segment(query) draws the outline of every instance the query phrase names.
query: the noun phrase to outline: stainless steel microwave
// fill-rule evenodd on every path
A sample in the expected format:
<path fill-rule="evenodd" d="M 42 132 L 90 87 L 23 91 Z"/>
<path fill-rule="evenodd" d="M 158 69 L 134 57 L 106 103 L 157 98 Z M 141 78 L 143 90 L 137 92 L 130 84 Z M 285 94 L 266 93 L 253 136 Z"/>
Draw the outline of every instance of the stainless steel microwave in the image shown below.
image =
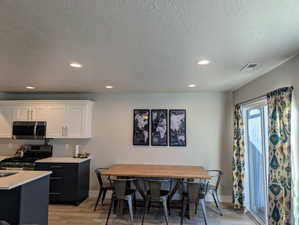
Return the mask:
<path fill-rule="evenodd" d="M 45 121 L 14 121 L 13 123 L 12 134 L 12 138 L 15 139 L 45 139 L 46 137 L 46 132 L 47 122 Z"/>

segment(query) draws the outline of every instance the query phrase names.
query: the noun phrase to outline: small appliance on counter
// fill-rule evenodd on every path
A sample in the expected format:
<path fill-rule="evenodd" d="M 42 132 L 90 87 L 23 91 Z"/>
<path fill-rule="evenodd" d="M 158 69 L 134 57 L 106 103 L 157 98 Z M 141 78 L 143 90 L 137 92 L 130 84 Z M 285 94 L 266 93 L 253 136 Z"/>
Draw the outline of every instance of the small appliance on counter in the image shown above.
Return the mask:
<path fill-rule="evenodd" d="M 35 161 L 45 158 L 52 157 L 53 147 L 52 145 L 45 143 L 47 144 L 39 145 L 22 145 L 17 151 L 15 156 L 10 158 L 5 159 L 0 162 L 0 169 L 5 170 L 34 170 L 35 168 Z"/>
<path fill-rule="evenodd" d="M 81 154 L 80 150 L 80 146 L 78 145 L 76 145 L 75 148 L 75 150 L 73 158 L 88 158 L 90 154 L 91 153 L 82 152 Z"/>

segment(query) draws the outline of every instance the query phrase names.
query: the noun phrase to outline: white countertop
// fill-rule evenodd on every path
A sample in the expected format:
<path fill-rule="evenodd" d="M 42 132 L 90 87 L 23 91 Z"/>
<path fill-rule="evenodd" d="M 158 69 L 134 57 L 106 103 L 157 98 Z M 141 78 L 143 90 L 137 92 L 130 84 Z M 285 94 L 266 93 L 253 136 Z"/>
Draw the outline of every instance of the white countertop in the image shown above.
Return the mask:
<path fill-rule="evenodd" d="M 13 155 L 9 156 L 6 156 L 0 155 L 0 161 L 1 161 L 7 158 L 13 157 Z"/>
<path fill-rule="evenodd" d="M 81 163 L 91 159 L 90 157 L 86 158 L 80 158 L 64 157 L 51 157 L 47 158 L 35 161 L 38 163 Z"/>
<path fill-rule="evenodd" d="M 17 187 L 25 184 L 39 179 L 46 176 L 50 175 L 53 172 L 47 171 L 26 171 L 20 170 L 15 171 L 11 170 L 0 170 L 0 172 L 17 172 L 17 174 L 5 177 L 0 177 L 0 190 L 10 190 Z"/>

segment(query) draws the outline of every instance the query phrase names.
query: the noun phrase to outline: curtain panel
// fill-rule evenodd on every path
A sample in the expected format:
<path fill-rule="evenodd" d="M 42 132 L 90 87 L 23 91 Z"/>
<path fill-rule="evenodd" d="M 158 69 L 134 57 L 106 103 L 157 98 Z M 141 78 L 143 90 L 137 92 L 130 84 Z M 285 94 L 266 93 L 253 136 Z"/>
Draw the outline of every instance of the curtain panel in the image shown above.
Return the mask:
<path fill-rule="evenodd" d="M 279 89 L 267 94 L 268 113 L 269 121 L 269 157 L 268 180 L 268 187 L 269 191 L 268 200 L 268 225 L 290 225 L 292 220 L 292 214 L 291 210 L 292 206 L 292 199 L 291 195 L 292 187 L 291 160 L 291 111 L 292 95 L 293 87 L 288 87 Z"/>
<path fill-rule="evenodd" d="M 243 193 L 244 189 L 244 174 L 245 170 L 244 163 L 245 159 L 244 158 L 245 149 L 244 142 L 244 125 L 242 112 L 241 105 L 237 105 L 235 106 L 234 115 L 234 129 L 233 152 L 233 163 L 232 161 L 233 167 L 233 204 L 235 209 L 240 209 L 244 207 L 244 197 Z"/>

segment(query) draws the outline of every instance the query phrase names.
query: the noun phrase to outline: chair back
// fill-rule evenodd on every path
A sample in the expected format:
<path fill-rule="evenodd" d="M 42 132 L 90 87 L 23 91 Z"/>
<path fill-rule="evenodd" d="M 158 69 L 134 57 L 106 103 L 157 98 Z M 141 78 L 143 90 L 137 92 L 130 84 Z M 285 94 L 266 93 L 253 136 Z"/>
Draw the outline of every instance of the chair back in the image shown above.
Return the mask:
<path fill-rule="evenodd" d="M 161 192 L 163 183 L 169 183 L 169 180 L 163 179 L 159 180 L 155 179 L 151 179 L 147 180 L 149 190 L 152 202 L 153 201 L 159 201 L 161 196 Z"/>
<path fill-rule="evenodd" d="M 114 189 L 114 193 L 117 199 L 124 199 L 127 193 L 127 189 L 128 191 L 131 187 L 131 184 L 134 183 L 135 179 L 114 179 L 113 178 L 112 183 Z"/>
<path fill-rule="evenodd" d="M 220 170 L 208 170 L 209 175 L 212 177 L 211 183 L 210 184 L 214 185 L 216 189 L 217 192 L 223 175 L 223 172 Z"/>
<path fill-rule="evenodd" d="M 188 200 L 191 202 L 196 202 L 200 199 L 205 198 L 206 195 L 208 190 L 209 185 L 209 181 L 205 180 L 204 180 L 199 183 L 197 182 L 187 182 L 187 190 Z"/>
<path fill-rule="evenodd" d="M 96 170 L 95 168 L 96 177 L 97 175 L 98 182 L 100 186 L 101 187 L 102 187 L 106 184 L 107 185 L 111 185 L 111 184 L 110 180 L 108 176 L 102 176 L 102 172 L 108 169 L 109 168 L 97 168 Z"/>

